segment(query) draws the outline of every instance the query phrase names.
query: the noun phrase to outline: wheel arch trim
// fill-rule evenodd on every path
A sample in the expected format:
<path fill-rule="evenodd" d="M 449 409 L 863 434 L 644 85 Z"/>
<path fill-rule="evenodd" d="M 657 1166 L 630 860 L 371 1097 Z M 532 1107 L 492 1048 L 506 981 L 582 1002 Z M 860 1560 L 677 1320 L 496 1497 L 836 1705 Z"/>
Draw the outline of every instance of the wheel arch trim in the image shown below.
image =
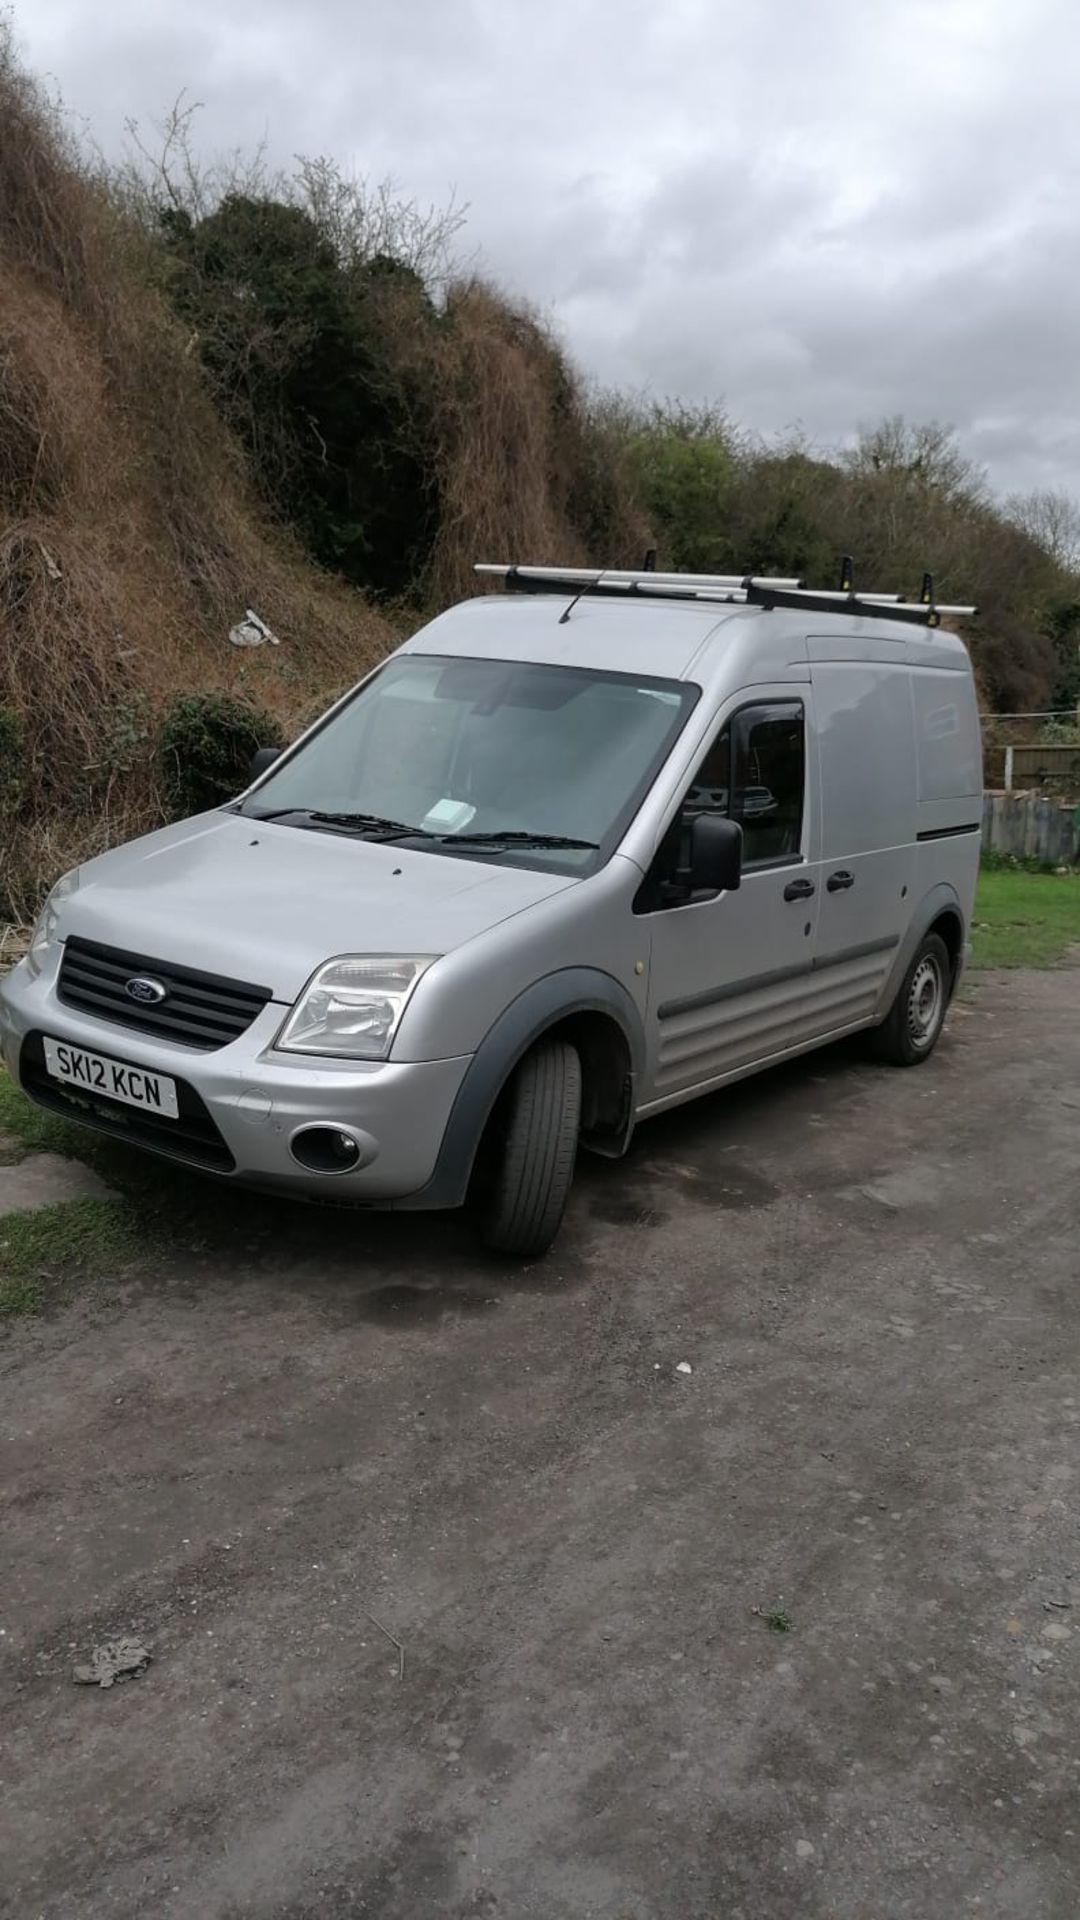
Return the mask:
<path fill-rule="evenodd" d="M 940 881 L 924 898 L 915 912 L 899 945 L 892 966 L 883 986 L 879 1006 L 879 1018 L 884 1019 L 888 1017 L 909 968 L 922 941 L 938 921 L 947 916 L 955 920 L 959 929 L 958 956 L 949 991 L 951 996 L 958 982 L 962 968 L 966 930 L 966 922 L 958 893 L 950 883 Z"/>
<path fill-rule="evenodd" d="M 553 972 L 528 986 L 498 1017 L 475 1052 L 454 1100 L 432 1177 L 422 1189 L 396 1203 L 401 1209 L 432 1210 L 459 1207 L 466 1198 L 476 1153 L 494 1106 L 511 1073 L 530 1048 L 547 1032 L 574 1017 L 596 1012 L 615 1022 L 627 1043 L 633 1075 L 642 1074 L 645 1058 L 645 1035 L 642 1017 L 630 994 L 615 978 L 598 969 L 573 967 Z"/>

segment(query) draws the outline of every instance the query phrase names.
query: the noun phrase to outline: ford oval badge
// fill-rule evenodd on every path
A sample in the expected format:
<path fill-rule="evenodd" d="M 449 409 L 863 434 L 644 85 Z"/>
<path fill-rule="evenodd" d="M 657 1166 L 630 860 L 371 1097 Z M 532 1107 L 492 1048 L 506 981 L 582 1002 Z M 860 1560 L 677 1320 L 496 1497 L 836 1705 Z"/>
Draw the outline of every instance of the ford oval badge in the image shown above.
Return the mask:
<path fill-rule="evenodd" d="M 154 978 L 141 976 L 129 979 L 125 984 L 124 991 L 132 999 L 140 1004 L 153 1005 L 159 1004 L 166 999 L 168 990 L 162 982 Z"/>

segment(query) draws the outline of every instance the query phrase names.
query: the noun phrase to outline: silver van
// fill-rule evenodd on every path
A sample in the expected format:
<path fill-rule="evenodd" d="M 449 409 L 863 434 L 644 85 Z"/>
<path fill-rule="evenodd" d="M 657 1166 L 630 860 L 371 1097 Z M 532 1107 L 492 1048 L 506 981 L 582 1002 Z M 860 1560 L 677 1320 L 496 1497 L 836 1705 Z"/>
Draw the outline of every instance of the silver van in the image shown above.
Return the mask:
<path fill-rule="evenodd" d="M 263 752 L 251 787 L 236 801 L 101 856 L 59 881 L 40 916 L 27 957 L 0 985 L 0 1042 L 11 1073 L 42 1107 L 230 1180 L 391 1208 L 473 1207 L 487 1245 L 532 1258 L 549 1247 L 564 1213 L 578 1146 L 617 1158 L 641 1120 L 858 1029 L 873 1029 L 880 1052 L 901 1066 L 928 1059 L 962 968 L 978 867 L 981 802 L 980 731 L 969 655 L 942 620 L 927 579 L 921 601 L 807 590 L 794 581 L 499 566 L 500 592 L 462 603 L 424 627 L 284 753 Z"/>

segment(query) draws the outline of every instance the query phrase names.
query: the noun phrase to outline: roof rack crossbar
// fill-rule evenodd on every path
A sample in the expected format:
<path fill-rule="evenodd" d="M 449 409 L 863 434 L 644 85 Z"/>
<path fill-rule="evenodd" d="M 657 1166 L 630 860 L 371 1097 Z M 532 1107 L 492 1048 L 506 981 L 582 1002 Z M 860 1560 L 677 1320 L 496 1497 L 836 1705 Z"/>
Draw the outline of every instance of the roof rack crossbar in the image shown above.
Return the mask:
<path fill-rule="evenodd" d="M 640 595 L 727 604 L 751 604 L 767 609 L 778 607 L 890 619 L 931 628 L 938 626 L 943 617 L 968 618 L 979 612 L 975 605 L 936 604 L 926 598 L 930 576 L 924 576 L 919 598 L 852 589 L 821 589 L 809 587 L 800 579 L 788 577 L 663 573 L 647 570 L 568 568 L 477 563 L 475 570 L 478 574 L 498 577 L 509 591 L 581 595 L 590 594 L 635 596 Z M 853 573 L 846 555 L 841 578 L 850 581 Z"/>
<path fill-rule="evenodd" d="M 940 625 L 942 617 L 965 618 L 974 616 L 978 610 L 975 605 L 938 605 L 868 596 L 857 592 L 846 593 L 816 589 L 775 591 L 751 586 L 746 596 L 749 603 L 760 605 L 768 609 L 779 607 L 875 617 L 932 628 Z"/>
<path fill-rule="evenodd" d="M 683 588 L 745 588 L 752 582 L 781 589 L 795 589 L 805 584 L 798 576 L 780 577 L 740 574 L 722 575 L 655 571 L 651 569 L 599 569 L 478 563 L 473 570 L 479 574 L 496 576 L 517 581 L 555 581 L 573 588 L 583 584 L 625 584 L 642 582 L 651 585 L 668 585 Z"/>

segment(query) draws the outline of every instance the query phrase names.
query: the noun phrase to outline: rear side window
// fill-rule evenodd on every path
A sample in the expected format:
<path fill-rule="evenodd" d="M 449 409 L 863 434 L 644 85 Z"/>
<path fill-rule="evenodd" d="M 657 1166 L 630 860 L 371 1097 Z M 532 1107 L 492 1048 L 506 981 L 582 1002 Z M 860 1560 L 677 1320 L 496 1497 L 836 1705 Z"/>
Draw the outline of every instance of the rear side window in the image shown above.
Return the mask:
<path fill-rule="evenodd" d="M 715 812 L 737 821 L 742 825 L 744 867 L 797 859 L 801 853 L 805 782 L 805 721 L 801 703 L 762 703 L 742 709 L 714 741 L 699 769 L 683 807 L 683 819 L 690 821 L 701 812 Z"/>
<path fill-rule="evenodd" d="M 919 784 L 918 799 L 923 802 L 982 794 L 981 744 L 977 708 L 971 680 L 965 675 L 932 669 L 916 670 L 911 674 L 914 699 Z"/>
<path fill-rule="evenodd" d="M 910 844 L 916 829 L 916 765 L 910 673 L 905 667 L 882 662 L 822 661 L 813 663 L 815 722 L 820 760 L 822 820 L 821 858 L 836 860 Z"/>

